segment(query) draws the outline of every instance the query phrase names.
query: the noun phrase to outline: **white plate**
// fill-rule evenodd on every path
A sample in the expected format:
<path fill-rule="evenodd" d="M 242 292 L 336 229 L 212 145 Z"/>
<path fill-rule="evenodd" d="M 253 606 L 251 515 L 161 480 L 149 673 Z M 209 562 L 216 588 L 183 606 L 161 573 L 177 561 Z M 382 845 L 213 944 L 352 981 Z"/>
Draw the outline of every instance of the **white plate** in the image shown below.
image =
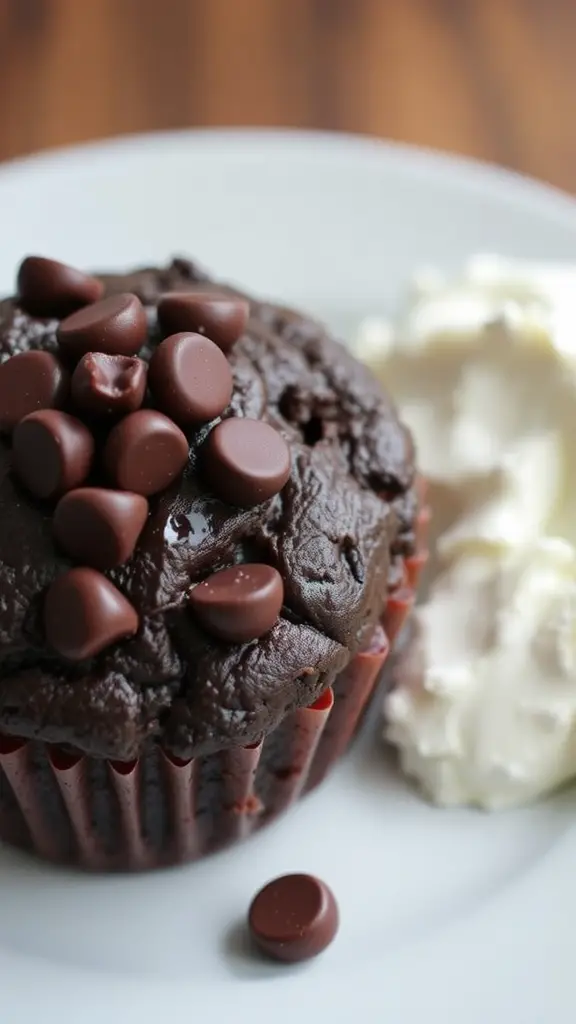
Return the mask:
<path fill-rule="evenodd" d="M 74 1019 L 84 1024 L 156 1024 L 160 1020 L 292 1024 L 298 1021 L 471 1024 L 573 1022 L 576 836 L 571 824 L 574 796 L 568 792 L 532 809 L 490 817 L 480 813 L 435 811 L 424 804 L 385 761 L 373 725 L 327 784 L 270 831 L 201 865 L 143 877 L 89 878 L 48 868 L 7 850 L 0 851 L 0 1020 L 9 1024 L 57 1024 Z M 347 332 L 364 313 L 389 309 L 415 264 L 433 262 L 448 268 L 476 249 L 537 258 L 576 256 L 576 205 L 558 193 L 490 168 L 361 139 L 300 134 L 207 132 L 145 137 L 54 153 L 0 169 L 0 287 L 11 288 L 14 265 L 26 252 L 40 252 L 83 265 L 106 267 L 161 261 L 174 251 L 193 253 L 216 271 L 255 290 L 309 306 Z M 245 951 L 241 926 L 251 895 L 277 872 L 314 871 L 332 884 L 341 906 L 341 932 L 324 957 L 292 970 L 261 964 Z"/>

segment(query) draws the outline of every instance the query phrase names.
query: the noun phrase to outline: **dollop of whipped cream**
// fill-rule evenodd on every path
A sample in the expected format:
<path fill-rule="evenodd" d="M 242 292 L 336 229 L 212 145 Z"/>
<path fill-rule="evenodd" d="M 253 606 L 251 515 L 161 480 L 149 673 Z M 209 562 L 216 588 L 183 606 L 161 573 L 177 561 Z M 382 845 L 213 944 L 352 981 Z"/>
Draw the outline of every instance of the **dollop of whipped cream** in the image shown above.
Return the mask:
<path fill-rule="evenodd" d="M 430 484 L 429 497 L 433 512 L 432 556 L 422 604 L 414 615 L 415 637 L 399 657 L 395 669 L 395 687 L 385 700 L 386 737 L 398 747 L 402 765 L 432 800 L 443 805 L 471 804 L 492 809 L 527 803 L 576 775 L 576 442 L 576 267 L 539 265 L 493 257 L 475 257 L 454 280 L 428 271 L 419 277 L 394 329 L 376 319 L 363 323 L 355 349 L 387 383 L 416 439 L 420 467 Z"/>

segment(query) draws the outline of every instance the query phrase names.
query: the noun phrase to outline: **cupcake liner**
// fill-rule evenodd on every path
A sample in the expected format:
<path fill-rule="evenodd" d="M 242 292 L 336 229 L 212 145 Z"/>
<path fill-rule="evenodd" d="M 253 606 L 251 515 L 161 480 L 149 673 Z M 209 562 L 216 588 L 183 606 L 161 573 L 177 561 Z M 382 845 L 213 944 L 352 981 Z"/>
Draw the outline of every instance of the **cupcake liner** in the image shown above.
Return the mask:
<path fill-rule="evenodd" d="M 359 654 L 336 680 L 339 698 L 328 688 L 311 707 L 297 709 L 258 745 L 235 748 L 183 763 L 158 748 L 131 762 L 102 761 L 79 754 L 71 754 L 42 742 L 0 737 L 0 839 L 30 850 L 49 861 L 74 864 L 91 871 L 131 870 L 138 871 L 197 858 L 247 836 L 283 812 L 307 790 L 318 783 L 348 741 L 387 654 L 386 649 L 379 655 Z"/>
<path fill-rule="evenodd" d="M 390 649 L 390 644 L 387 636 L 382 627 L 378 627 L 368 648 L 356 656 L 338 677 L 333 687 L 334 699 L 334 707 L 319 743 L 317 753 L 309 773 L 305 788 L 306 792 L 316 787 L 323 779 L 333 764 L 347 748 L 357 729 L 366 706 L 379 678 Z"/>
<path fill-rule="evenodd" d="M 282 813 L 305 793 L 316 787 L 351 742 L 378 682 L 391 646 L 414 604 L 414 588 L 425 558 L 424 551 L 405 561 L 404 579 L 389 597 L 382 622 L 367 645 L 336 678 L 334 682 L 311 706 L 294 710 L 261 743 L 222 751 L 206 757 L 182 762 L 157 747 L 132 762 L 107 761 L 64 750 L 39 741 L 0 735 L 0 839 L 53 862 L 69 864 L 93 871 L 138 871 L 194 860 L 248 836 Z"/>

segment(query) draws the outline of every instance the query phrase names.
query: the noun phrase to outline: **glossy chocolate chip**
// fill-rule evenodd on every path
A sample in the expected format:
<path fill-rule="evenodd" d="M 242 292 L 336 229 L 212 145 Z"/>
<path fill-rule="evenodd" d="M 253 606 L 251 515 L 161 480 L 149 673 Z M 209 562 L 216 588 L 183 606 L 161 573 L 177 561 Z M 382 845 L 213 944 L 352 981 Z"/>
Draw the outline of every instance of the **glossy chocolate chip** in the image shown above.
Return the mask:
<path fill-rule="evenodd" d="M 260 637 L 271 630 L 277 621 L 283 601 L 284 592 L 282 578 L 276 569 L 265 564 L 240 564 L 215 573 L 193 588 L 189 596 L 190 605 L 200 621 L 209 632 L 224 640 L 237 643 L 243 643 Z"/>
<path fill-rule="evenodd" d="M 61 350 L 70 360 L 78 360 L 88 352 L 93 352 L 129 356 L 135 355 L 146 340 L 147 332 L 147 322 L 145 310 L 137 296 L 130 293 L 123 293 L 106 298 L 87 306 L 63 320 L 58 327 L 57 338 Z"/>
<path fill-rule="evenodd" d="M 143 496 L 130 492 L 99 488 L 78 488 L 66 494 L 59 502 L 54 513 L 53 528 L 55 537 L 61 548 L 70 556 L 77 561 L 101 570 L 111 569 L 125 562 L 131 557 L 148 515 L 148 502 Z"/>
<path fill-rule="evenodd" d="M 323 951 L 333 940 L 338 929 L 339 919 L 338 907 L 334 895 L 326 883 L 313 876 L 305 874 L 289 874 L 270 881 L 253 899 L 249 912 L 249 927 L 253 940 L 261 951 L 272 958 L 285 962 L 298 962 L 314 957 Z"/>
<path fill-rule="evenodd" d="M 47 641 L 58 653 L 69 660 L 78 661 L 93 657 L 109 646 L 124 638 L 134 635 L 138 628 L 138 614 L 119 590 L 104 576 L 92 568 L 77 567 L 57 578 L 48 589 L 44 604 L 44 624 Z"/>
<path fill-rule="evenodd" d="M 226 358 L 218 347 L 210 340 L 199 334 L 181 333 L 171 336 L 161 343 L 155 351 L 150 362 L 149 375 L 150 385 L 156 404 L 178 423 L 187 424 L 208 422 L 221 414 L 229 404 L 232 394 L 233 383 L 231 370 Z"/>
<path fill-rule="evenodd" d="M 46 499 L 56 497 L 82 484 L 90 472 L 94 451 L 94 441 L 88 428 L 79 420 L 63 412 L 55 410 L 41 410 L 24 418 L 14 430 L 12 455 L 14 471 L 31 493 L 40 498 Z"/>
<path fill-rule="evenodd" d="M 188 331 L 197 332 L 208 337 L 224 352 L 228 352 L 245 330 L 249 314 L 249 305 L 245 300 L 222 294 L 208 293 L 185 293 L 169 293 L 161 297 L 158 306 L 158 317 L 161 328 L 164 334 Z"/>
<path fill-rule="evenodd" d="M 17 296 L 24 309 L 32 315 L 42 317 L 65 317 L 80 308 L 99 299 L 103 292 L 103 285 L 99 280 L 61 262 L 37 256 L 29 256 L 21 263 L 17 277 Z"/>
<path fill-rule="evenodd" d="M 120 416 L 139 409 L 144 399 L 147 379 L 147 364 L 136 356 L 110 355 L 97 352 L 91 352 L 84 355 L 76 367 L 72 377 L 72 395 L 76 406 L 87 413 L 97 416 Z"/>
<path fill-rule="evenodd" d="M 172 420 L 155 410 L 139 410 L 120 421 L 110 433 L 104 449 L 104 464 L 109 476 L 119 488 L 148 496 L 165 489 L 183 470 L 188 460 L 189 450 L 188 442 L 185 436 Z"/>
<path fill-rule="evenodd" d="M 13 356 L 0 365 L 0 431 L 10 431 L 26 416 L 32 412 L 43 409 L 61 408 L 67 399 L 69 388 L 69 376 L 55 356 L 46 351 L 30 351 Z"/>
<path fill-rule="evenodd" d="M 210 433 L 203 450 L 203 465 L 205 473 L 215 493 L 226 502 L 239 506 L 254 506 L 269 499 L 283 488 L 290 476 L 290 455 L 288 447 L 281 435 L 271 426 L 261 421 L 245 418 L 231 418 L 219 423 Z"/>

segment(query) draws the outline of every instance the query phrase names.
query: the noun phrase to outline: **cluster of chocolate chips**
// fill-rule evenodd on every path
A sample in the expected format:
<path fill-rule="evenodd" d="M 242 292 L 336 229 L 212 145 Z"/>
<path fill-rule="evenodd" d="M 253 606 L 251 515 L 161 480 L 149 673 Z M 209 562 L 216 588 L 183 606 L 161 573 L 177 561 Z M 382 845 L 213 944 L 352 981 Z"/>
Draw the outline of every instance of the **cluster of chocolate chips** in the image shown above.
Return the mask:
<path fill-rule="evenodd" d="M 166 489 L 182 473 L 189 459 L 189 443 L 184 431 L 219 419 L 229 404 L 234 384 L 226 355 L 245 329 L 249 310 L 246 301 L 222 293 L 167 293 L 158 304 L 158 324 L 163 337 L 148 364 L 137 355 L 148 338 L 147 313 L 136 295 L 126 293 L 103 298 L 102 282 L 62 263 L 30 256 L 20 266 L 17 284 L 19 304 L 33 316 L 61 318 L 56 331 L 58 354 L 42 350 L 15 355 L 0 365 L 0 430 L 12 435 L 12 469 L 26 489 L 38 499 L 54 502 L 53 531 L 58 545 L 80 565 L 55 580 L 46 592 L 44 619 L 47 640 L 56 651 L 73 661 L 88 658 L 138 630 L 138 612 L 103 573 L 127 561 L 133 553 L 149 513 L 148 498 Z M 201 468 L 215 495 L 235 506 L 253 506 L 280 492 L 290 473 L 288 445 L 276 430 L 260 420 L 232 418 L 219 421 L 211 430 L 201 452 Z M 191 590 L 190 603 L 201 623 L 217 637 L 238 643 L 258 638 L 274 626 L 283 601 L 283 581 L 276 570 L 264 564 L 241 565 L 217 572 Z"/>

